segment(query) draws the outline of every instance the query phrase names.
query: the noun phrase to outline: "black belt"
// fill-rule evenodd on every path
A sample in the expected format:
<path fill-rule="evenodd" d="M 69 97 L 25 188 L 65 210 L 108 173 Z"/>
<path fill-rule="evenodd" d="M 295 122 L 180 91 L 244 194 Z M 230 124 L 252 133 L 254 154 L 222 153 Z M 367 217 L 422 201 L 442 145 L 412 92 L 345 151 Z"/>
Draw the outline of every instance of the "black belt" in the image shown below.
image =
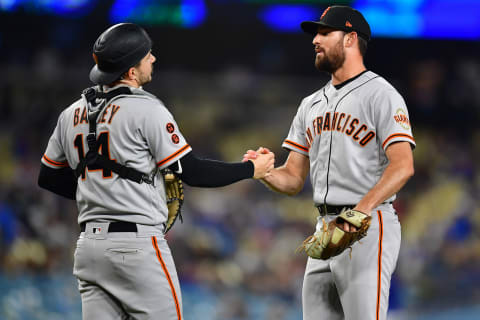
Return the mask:
<path fill-rule="evenodd" d="M 323 216 L 327 214 L 333 214 L 338 215 L 344 208 L 348 210 L 348 209 L 352 209 L 356 206 L 354 205 L 336 205 L 320 204 L 316 206 L 321 216 Z M 382 204 L 390 204 L 393 202 L 385 202 Z M 395 213 L 396 215 L 396 210 Z"/>
<path fill-rule="evenodd" d="M 111 222 L 108 227 L 108 232 L 137 232 L 137 226 L 135 223 L 125 222 L 120 221 L 118 222 Z M 85 232 L 86 223 L 82 223 L 81 222 L 80 227 L 81 232 Z"/>
<path fill-rule="evenodd" d="M 354 205 L 337 205 L 319 204 L 321 205 L 317 205 L 317 208 L 320 214 L 320 215 L 333 214 L 338 215 L 344 208 L 348 209 L 352 209 L 356 206 Z"/>

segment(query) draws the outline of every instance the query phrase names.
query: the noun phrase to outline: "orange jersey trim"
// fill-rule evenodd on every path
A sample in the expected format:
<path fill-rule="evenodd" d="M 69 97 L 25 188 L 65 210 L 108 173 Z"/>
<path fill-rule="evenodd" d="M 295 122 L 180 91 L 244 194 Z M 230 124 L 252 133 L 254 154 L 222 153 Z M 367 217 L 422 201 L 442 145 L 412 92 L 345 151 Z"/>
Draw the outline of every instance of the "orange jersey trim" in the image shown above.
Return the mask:
<path fill-rule="evenodd" d="M 401 133 L 391 134 L 383 143 L 382 146 L 383 149 L 387 143 L 391 140 L 398 137 L 404 137 L 409 139 L 413 141 L 413 142 L 415 141 L 413 137 L 407 134 Z"/>
<path fill-rule="evenodd" d="M 60 162 L 49 159 L 46 155 L 43 155 L 43 159 L 48 163 L 53 166 L 60 167 L 67 167 L 69 166 L 67 162 Z"/>
<path fill-rule="evenodd" d="M 284 142 L 289 145 L 297 148 L 303 151 L 307 152 L 310 150 L 306 147 L 289 140 L 285 140 Z"/>
<path fill-rule="evenodd" d="M 382 256 L 383 228 L 383 220 L 382 213 L 379 209 L 377 212 L 379 221 L 379 237 L 378 258 L 378 263 L 377 284 L 377 291 L 376 312 L 376 320 L 380 320 L 380 303 L 381 293 L 381 289 L 382 261 Z"/>
<path fill-rule="evenodd" d="M 170 287 L 175 304 L 177 316 L 178 320 L 181 320 L 181 316 L 180 307 L 175 289 L 165 263 L 162 258 L 160 250 L 158 246 L 157 240 L 155 236 L 152 236 L 152 242 L 154 249 L 155 249 L 158 260 L 160 263 L 167 279 Z"/>
<path fill-rule="evenodd" d="M 161 166 L 167 162 L 173 159 L 185 151 L 190 147 L 187 143 L 185 146 L 184 146 L 180 149 L 174 153 L 167 157 L 157 163 L 157 166 Z"/>

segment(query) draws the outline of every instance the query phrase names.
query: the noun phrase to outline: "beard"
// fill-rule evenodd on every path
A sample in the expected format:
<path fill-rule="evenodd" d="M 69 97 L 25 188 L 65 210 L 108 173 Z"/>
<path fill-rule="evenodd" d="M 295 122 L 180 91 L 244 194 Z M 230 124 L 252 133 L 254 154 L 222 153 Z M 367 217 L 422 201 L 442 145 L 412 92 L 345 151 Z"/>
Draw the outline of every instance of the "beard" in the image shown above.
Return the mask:
<path fill-rule="evenodd" d="M 317 54 L 315 61 L 315 66 L 318 70 L 326 72 L 332 74 L 336 71 L 341 67 L 342 67 L 345 60 L 345 53 L 343 49 L 343 41 L 339 41 L 332 49 L 328 55 L 325 50 L 323 53 L 323 57 L 321 57 Z"/>

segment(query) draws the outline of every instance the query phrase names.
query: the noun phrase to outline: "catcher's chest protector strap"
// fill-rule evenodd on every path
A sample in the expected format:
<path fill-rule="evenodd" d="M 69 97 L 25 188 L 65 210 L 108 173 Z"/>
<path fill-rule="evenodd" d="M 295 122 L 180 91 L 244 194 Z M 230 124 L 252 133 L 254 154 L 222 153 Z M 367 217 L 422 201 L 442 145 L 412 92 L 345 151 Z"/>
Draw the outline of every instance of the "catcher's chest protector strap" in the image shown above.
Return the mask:
<path fill-rule="evenodd" d="M 85 169 L 90 166 L 98 166 L 104 169 L 110 170 L 118 174 L 121 178 L 128 179 L 134 182 L 152 184 L 153 180 L 148 175 L 118 163 L 110 159 L 104 155 L 98 153 L 99 146 L 96 135 L 97 123 L 98 116 L 106 105 L 102 105 L 96 112 L 90 112 L 88 117 L 89 127 L 89 133 L 87 136 L 87 141 L 89 149 L 84 159 L 80 159 L 80 162 L 75 171 L 77 178 L 81 176 Z M 118 88 L 106 93 L 97 91 L 93 88 L 88 88 L 83 91 L 82 95 L 84 95 L 88 103 L 94 106 L 96 105 L 96 100 L 101 99 L 103 104 L 119 95 L 128 95 L 132 94 L 131 90 L 126 87 L 120 87 Z"/>

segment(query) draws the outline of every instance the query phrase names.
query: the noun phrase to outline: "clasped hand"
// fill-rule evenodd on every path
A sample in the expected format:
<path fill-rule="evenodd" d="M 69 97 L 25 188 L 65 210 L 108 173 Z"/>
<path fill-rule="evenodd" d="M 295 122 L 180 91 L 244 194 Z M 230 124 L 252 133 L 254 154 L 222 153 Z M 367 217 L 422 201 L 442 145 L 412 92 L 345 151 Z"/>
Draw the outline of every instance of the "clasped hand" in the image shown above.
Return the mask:
<path fill-rule="evenodd" d="M 246 154 L 244 154 L 242 162 L 251 161 L 253 162 L 255 169 L 253 179 L 262 179 L 270 175 L 270 171 L 274 168 L 275 156 L 268 148 L 261 147 L 256 151 L 252 150 L 248 150 Z"/>

